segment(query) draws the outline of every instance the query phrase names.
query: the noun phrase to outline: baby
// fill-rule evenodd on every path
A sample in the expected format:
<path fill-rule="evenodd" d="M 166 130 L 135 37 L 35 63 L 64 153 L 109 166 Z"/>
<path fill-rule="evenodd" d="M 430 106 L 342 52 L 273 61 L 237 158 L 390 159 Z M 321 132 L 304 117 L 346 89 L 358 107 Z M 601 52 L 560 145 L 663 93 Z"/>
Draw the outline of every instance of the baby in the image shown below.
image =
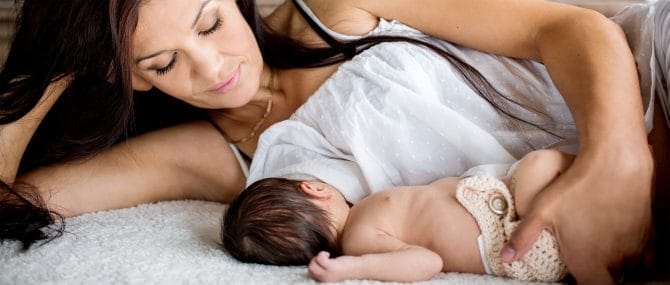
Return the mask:
<path fill-rule="evenodd" d="M 543 233 L 533 249 L 521 260 L 510 264 L 502 263 L 499 257 L 502 246 L 518 223 L 518 218 L 527 213 L 530 203 L 537 193 L 556 178 L 571 163 L 573 156 L 554 150 L 542 150 L 529 153 L 518 162 L 506 169 L 506 174 L 499 180 L 474 168 L 462 176 L 443 178 L 427 185 L 399 187 L 370 195 L 352 207 L 337 189 L 323 182 L 290 180 L 281 178 L 268 178 L 253 183 L 231 204 L 224 218 L 222 233 L 223 243 L 230 254 L 241 261 L 279 265 L 308 265 L 309 276 L 319 281 L 331 282 L 349 279 L 372 279 L 384 281 L 419 281 L 429 279 L 440 272 L 486 273 L 532 281 L 558 281 L 565 277 L 567 269 L 560 259 L 556 241 L 547 231 Z"/>

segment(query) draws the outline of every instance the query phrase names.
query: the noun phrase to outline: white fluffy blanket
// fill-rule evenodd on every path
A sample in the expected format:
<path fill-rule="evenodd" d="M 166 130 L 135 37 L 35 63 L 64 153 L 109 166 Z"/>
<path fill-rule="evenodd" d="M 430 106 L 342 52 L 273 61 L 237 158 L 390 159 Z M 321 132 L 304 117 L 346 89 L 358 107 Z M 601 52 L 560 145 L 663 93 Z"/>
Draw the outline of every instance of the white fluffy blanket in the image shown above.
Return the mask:
<path fill-rule="evenodd" d="M 221 249 L 219 236 L 221 216 L 226 206 L 218 203 L 198 201 L 176 201 L 143 205 L 133 208 L 87 214 L 67 220 L 67 233 L 50 243 L 21 252 L 19 242 L 4 243 L 0 248 L 0 284 L 295 284 L 314 283 L 307 275 L 306 267 L 297 266 L 283 267 L 239 263 Z M 469 274 L 442 273 L 424 284 L 518 284 L 515 280 Z M 347 281 L 340 284 L 382 284 L 374 281 Z"/>

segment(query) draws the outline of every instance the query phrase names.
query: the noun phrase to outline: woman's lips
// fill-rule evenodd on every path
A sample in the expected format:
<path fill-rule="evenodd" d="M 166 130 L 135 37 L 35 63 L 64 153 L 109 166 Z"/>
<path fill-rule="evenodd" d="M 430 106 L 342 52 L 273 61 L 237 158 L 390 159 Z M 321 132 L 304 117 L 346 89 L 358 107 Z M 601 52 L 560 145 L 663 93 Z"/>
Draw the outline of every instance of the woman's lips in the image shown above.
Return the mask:
<path fill-rule="evenodd" d="M 240 76 L 241 70 L 240 66 L 238 66 L 231 76 L 223 83 L 220 84 L 211 90 L 212 92 L 221 93 L 225 93 L 231 90 L 235 87 L 236 87 L 240 80 Z"/>

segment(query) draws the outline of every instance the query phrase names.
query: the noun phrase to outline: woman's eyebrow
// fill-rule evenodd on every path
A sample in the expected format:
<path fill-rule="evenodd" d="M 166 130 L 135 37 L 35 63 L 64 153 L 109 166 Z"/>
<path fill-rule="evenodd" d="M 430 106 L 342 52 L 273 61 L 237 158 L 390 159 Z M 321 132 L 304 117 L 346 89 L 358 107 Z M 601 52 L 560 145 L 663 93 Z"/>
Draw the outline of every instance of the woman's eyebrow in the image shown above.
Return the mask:
<path fill-rule="evenodd" d="M 166 51 L 167 50 L 163 50 L 156 52 L 146 56 L 139 58 L 135 60 L 135 64 L 139 64 L 141 61 L 157 56 L 162 53 Z"/>
<path fill-rule="evenodd" d="M 198 21 L 201 16 L 203 10 L 206 5 L 212 1 L 210 0 L 206 0 L 201 6 L 196 16 L 194 22 L 193 20 L 192 28 L 194 28 Z"/>

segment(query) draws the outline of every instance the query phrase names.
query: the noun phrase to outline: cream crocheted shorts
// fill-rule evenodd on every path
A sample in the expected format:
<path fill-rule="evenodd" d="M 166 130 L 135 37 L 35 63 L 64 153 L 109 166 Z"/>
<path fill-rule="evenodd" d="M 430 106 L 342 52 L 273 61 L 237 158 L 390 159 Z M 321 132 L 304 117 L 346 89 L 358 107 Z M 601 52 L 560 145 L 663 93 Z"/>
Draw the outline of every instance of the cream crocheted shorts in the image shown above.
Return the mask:
<path fill-rule="evenodd" d="M 511 194 L 506 185 L 501 180 L 488 176 L 469 176 L 460 180 L 457 186 L 456 196 L 458 200 L 474 217 L 481 231 L 480 242 L 483 238 L 483 246 L 480 246 L 485 267 L 489 267 L 493 274 L 528 281 L 558 281 L 564 278 L 568 271 L 566 266 L 561 260 L 556 240 L 549 232 L 543 231 L 539 239 L 531 250 L 521 259 L 512 263 L 503 263 L 499 256 L 503 246 L 519 223 Z"/>

